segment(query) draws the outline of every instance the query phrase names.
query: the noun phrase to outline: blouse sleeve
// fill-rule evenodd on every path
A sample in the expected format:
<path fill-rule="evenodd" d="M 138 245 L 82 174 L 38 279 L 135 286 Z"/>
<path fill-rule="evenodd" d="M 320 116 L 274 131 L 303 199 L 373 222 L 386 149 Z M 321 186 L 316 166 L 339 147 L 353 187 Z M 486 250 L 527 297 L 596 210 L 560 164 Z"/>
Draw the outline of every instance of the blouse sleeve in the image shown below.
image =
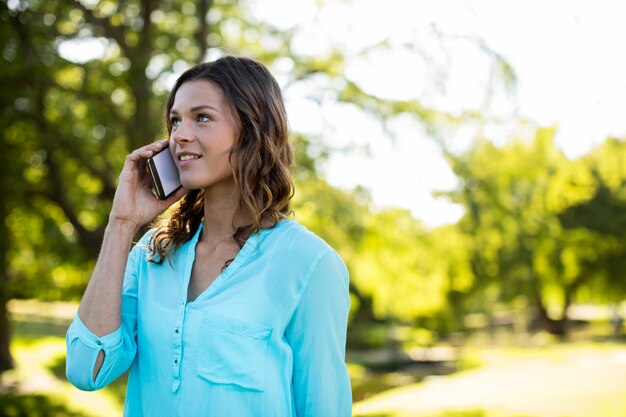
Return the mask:
<path fill-rule="evenodd" d="M 73 385 L 82 390 L 89 391 L 100 389 L 104 387 L 128 370 L 135 357 L 137 349 L 136 341 L 137 325 L 137 278 L 138 264 L 141 253 L 139 243 L 131 251 L 127 261 L 122 292 L 122 321 L 120 327 L 110 334 L 100 337 L 91 332 L 81 320 L 77 313 L 67 332 L 66 339 L 67 354 L 66 365 L 66 376 Z M 98 355 L 100 351 L 104 351 L 104 360 L 95 380 L 93 378 L 94 369 Z"/>
<path fill-rule="evenodd" d="M 300 302 L 286 330 L 286 337 L 293 351 L 294 367 L 292 380 L 296 409 L 298 417 L 351 417 L 352 398 L 350 380 L 345 361 L 345 356 L 347 321 L 350 305 L 348 272 L 342 260 L 333 249 L 320 255 L 309 270 L 308 285 L 305 289 Z"/>

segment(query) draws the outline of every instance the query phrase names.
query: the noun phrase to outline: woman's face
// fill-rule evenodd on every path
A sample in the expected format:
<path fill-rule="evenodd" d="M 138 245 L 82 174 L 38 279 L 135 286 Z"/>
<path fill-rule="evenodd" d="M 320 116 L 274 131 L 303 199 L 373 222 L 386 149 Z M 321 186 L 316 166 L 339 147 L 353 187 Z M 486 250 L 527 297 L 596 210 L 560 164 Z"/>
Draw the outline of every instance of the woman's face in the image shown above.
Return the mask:
<path fill-rule="evenodd" d="M 177 91 L 169 116 L 172 128 L 170 136 L 170 149 L 180 173 L 180 180 L 185 189 L 217 188 L 224 187 L 230 189 L 235 185 L 229 158 L 229 154 L 239 135 L 238 123 L 231 111 L 221 87 L 210 81 L 202 80 L 184 82 Z"/>

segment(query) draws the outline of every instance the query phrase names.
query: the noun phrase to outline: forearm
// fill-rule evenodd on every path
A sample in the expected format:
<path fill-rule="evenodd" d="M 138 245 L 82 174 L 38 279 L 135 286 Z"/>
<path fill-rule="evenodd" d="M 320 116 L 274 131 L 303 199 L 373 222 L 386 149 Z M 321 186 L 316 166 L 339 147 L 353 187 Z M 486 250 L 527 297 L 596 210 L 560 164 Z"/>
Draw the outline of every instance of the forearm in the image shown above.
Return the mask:
<path fill-rule="evenodd" d="M 133 238 L 137 230 L 128 224 L 112 220 L 107 226 L 105 232 L 101 250 L 93 273 L 79 307 L 78 313 L 81 319 L 88 329 L 98 336 L 103 336 L 112 332 L 119 328 L 121 321 L 121 310 L 122 288 L 126 265 Z"/>

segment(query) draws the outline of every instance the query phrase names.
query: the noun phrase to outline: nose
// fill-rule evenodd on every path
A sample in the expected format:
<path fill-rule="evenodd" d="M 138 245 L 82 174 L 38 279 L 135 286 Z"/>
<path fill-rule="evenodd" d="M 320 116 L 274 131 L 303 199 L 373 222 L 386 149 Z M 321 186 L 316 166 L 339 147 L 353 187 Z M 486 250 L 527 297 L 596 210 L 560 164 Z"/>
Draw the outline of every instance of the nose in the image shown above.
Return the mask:
<path fill-rule="evenodd" d="M 193 141 L 193 134 L 191 126 L 191 123 L 181 119 L 178 126 L 172 130 L 171 137 L 177 144 L 187 143 Z"/>

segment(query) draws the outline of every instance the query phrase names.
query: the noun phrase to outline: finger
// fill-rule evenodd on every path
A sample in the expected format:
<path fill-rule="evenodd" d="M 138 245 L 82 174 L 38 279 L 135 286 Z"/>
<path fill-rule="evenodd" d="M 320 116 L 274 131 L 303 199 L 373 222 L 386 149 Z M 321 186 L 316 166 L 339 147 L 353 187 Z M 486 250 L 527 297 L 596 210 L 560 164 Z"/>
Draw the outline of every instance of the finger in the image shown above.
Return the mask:
<path fill-rule="evenodd" d="M 151 151 L 155 153 L 159 152 L 169 146 L 169 140 L 167 139 L 162 139 L 164 140 L 159 140 L 145 146 L 139 149 L 147 151 Z"/>
<path fill-rule="evenodd" d="M 131 159 L 132 161 L 136 161 L 142 158 L 148 158 L 152 156 L 156 153 L 166 148 L 169 144 L 169 139 L 163 139 L 144 146 L 135 150 L 129 154 L 128 159 Z"/>
<path fill-rule="evenodd" d="M 136 150 L 135 150 L 129 154 L 128 154 L 126 158 L 127 162 L 131 162 L 131 163 L 135 164 L 142 160 L 150 157 L 154 155 L 154 151 L 147 149 L 141 148 Z"/>
<path fill-rule="evenodd" d="M 156 152 L 160 151 L 165 148 L 168 147 L 169 143 L 169 139 L 163 139 L 154 142 L 145 146 L 139 149 L 147 149 Z"/>

